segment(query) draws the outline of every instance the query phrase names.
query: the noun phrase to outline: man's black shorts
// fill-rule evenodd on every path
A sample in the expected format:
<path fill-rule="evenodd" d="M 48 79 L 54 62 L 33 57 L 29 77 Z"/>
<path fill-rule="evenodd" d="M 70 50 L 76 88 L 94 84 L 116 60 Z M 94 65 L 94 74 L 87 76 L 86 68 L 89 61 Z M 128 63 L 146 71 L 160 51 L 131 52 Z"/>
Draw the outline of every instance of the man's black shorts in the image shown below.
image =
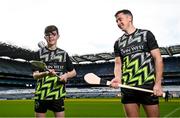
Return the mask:
<path fill-rule="evenodd" d="M 35 112 L 40 113 L 46 113 L 48 109 L 49 110 L 50 110 L 54 112 L 61 112 L 65 110 L 64 105 L 64 99 L 61 99 L 57 100 L 35 100 L 35 104 L 34 109 L 35 107 Z"/>
<path fill-rule="evenodd" d="M 147 105 L 152 105 L 159 104 L 159 100 L 157 96 L 155 96 L 151 93 L 139 91 L 137 90 L 133 90 L 129 89 L 121 88 L 122 97 L 121 102 L 124 104 L 133 103 L 137 103 Z"/>

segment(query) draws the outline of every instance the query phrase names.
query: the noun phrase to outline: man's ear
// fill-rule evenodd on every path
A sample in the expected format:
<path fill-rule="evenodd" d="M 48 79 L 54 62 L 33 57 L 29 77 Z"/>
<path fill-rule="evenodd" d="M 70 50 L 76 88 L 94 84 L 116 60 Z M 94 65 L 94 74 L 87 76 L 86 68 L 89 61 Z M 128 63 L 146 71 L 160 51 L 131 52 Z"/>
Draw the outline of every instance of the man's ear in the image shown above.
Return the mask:
<path fill-rule="evenodd" d="M 130 19 L 130 22 L 133 22 L 133 18 L 130 16 L 127 17 Z"/>

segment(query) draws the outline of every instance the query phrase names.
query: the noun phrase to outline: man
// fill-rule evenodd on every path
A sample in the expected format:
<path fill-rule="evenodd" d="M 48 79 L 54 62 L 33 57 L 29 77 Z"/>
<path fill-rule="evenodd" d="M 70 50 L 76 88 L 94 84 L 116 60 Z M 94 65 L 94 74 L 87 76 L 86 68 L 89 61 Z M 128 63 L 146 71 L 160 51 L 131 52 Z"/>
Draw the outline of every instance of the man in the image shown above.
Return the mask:
<path fill-rule="evenodd" d="M 47 64 L 48 71 L 42 70 L 37 69 L 39 68 L 34 68 L 33 71 L 33 76 L 37 81 L 36 89 L 35 94 L 35 116 L 40 118 L 45 117 L 47 110 L 52 110 L 54 113 L 55 117 L 64 117 L 65 113 L 64 112 L 64 98 L 66 93 L 65 90 L 65 82 L 70 78 L 74 77 L 76 74 L 76 72 L 70 59 L 67 52 L 57 47 L 57 41 L 59 37 L 58 27 L 52 25 L 45 27 L 44 37 L 48 45 L 39 50 L 35 58 L 42 61 Z M 59 77 L 56 76 L 58 75 Z"/>
<path fill-rule="evenodd" d="M 168 89 L 165 93 L 165 102 L 168 102 L 169 96 L 170 95 Z"/>
<path fill-rule="evenodd" d="M 114 70 L 115 78 L 111 82 L 111 87 L 117 88 L 119 84 L 123 84 L 153 90 L 154 94 L 149 93 L 140 91 L 121 88 L 122 96 L 122 101 L 121 101 L 124 105 L 124 109 L 126 113 L 127 117 L 139 117 L 140 103 L 142 105 L 148 117 L 160 117 L 159 110 L 159 105 L 158 96 L 161 96 L 163 93 L 161 83 L 162 79 L 163 67 L 163 62 L 158 45 L 153 34 L 149 31 L 135 28 L 133 24 L 133 17 L 132 13 L 128 10 L 119 10 L 115 15 L 116 21 L 118 26 L 124 33 L 115 43 L 114 47 L 115 59 L 115 65 Z"/>

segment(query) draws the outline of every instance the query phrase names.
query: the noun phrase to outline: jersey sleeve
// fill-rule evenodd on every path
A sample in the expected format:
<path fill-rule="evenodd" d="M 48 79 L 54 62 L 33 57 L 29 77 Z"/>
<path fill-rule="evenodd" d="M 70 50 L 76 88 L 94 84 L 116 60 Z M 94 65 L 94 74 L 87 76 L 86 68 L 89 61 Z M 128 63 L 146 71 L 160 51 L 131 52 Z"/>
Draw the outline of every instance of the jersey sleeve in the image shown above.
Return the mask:
<path fill-rule="evenodd" d="M 70 59 L 69 55 L 68 54 L 67 52 L 66 57 L 66 67 L 67 71 L 71 71 L 75 68 L 74 67 L 71 60 Z"/>
<path fill-rule="evenodd" d="M 121 56 L 119 47 L 118 46 L 118 40 L 117 40 L 114 45 L 114 51 L 115 57 L 117 57 Z"/>
<path fill-rule="evenodd" d="M 154 49 L 159 48 L 159 47 L 155 38 L 155 37 L 151 31 L 148 31 L 147 34 L 147 43 L 149 50 L 153 50 Z"/>

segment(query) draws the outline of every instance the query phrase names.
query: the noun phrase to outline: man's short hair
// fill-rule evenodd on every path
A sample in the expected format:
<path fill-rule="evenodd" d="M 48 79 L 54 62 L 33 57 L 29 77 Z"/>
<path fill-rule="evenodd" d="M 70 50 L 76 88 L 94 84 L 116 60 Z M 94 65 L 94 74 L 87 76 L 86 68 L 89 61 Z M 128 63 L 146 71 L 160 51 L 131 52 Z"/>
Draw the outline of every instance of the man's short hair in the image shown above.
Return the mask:
<path fill-rule="evenodd" d="M 117 15 L 121 13 L 131 16 L 133 20 L 133 16 L 130 10 L 124 9 L 119 11 L 118 10 L 115 14 L 115 17 L 117 17 Z"/>
<path fill-rule="evenodd" d="M 54 25 L 50 25 L 46 27 L 44 33 L 44 34 L 48 34 L 53 32 L 54 31 L 58 32 L 56 33 L 59 34 L 58 28 Z"/>

